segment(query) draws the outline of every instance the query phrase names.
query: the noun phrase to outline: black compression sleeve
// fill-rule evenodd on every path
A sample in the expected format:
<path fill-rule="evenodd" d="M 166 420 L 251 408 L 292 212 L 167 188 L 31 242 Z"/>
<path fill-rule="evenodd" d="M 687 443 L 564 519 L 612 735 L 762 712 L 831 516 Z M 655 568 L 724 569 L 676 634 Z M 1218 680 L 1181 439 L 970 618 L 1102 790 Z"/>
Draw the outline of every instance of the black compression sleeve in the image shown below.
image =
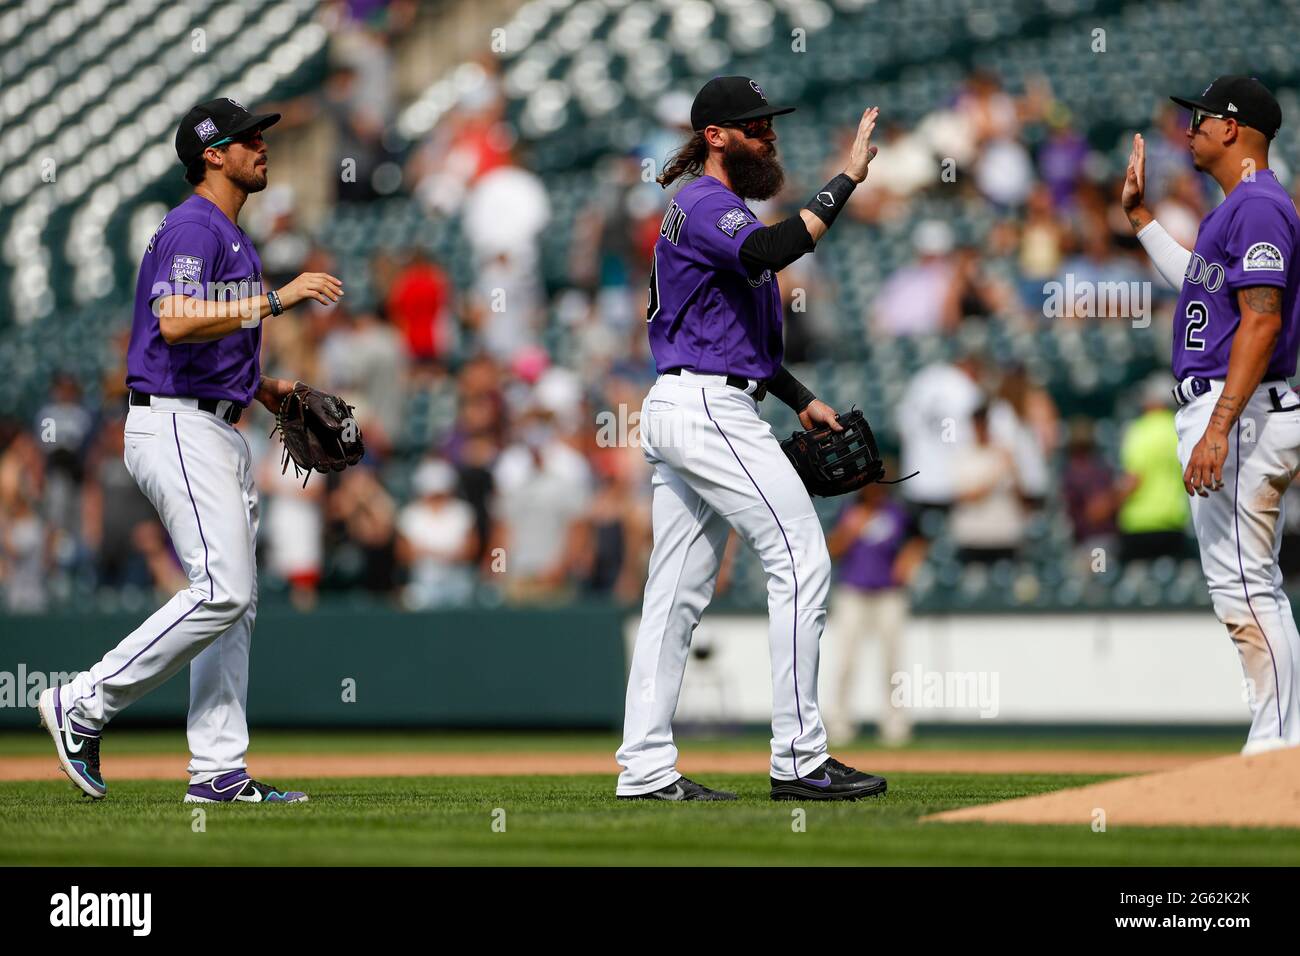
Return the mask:
<path fill-rule="evenodd" d="M 801 217 L 797 215 L 772 225 L 753 230 L 745 239 L 739 251 L 740 260 L 751 276 L 756 276 L 768 269 L 778 272 L 815 247 L 806 225 Z"/>
<path fill-rule="evenodd" d="M 826 184 L 808 204 L 804 207 L 824 222 L 828 229 L 847 203 L 857 184 L 845 174 L 840 173 Z"/>
<path fill-rule="evenodd" d="M 815 398 L 814 394 L 795 378 L 783 365 L 766 383 L 767 391 L 779 399 L 797 413 L 802 412 Z"/>

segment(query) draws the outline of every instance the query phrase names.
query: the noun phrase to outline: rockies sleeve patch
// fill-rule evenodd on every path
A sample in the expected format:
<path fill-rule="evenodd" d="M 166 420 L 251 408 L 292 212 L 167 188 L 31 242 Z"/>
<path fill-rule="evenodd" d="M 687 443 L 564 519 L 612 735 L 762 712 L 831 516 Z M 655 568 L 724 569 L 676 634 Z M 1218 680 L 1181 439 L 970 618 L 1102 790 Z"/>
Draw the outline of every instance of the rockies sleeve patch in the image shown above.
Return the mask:
<path fill-rule="evenodd" d="M 746 211 L 740 208 L 735 208 L 725 213 L 717 222 L 717 227 L 729 236 L 734 238 L 737 232 L 745 226 L 755 221 Z"/>
<path fill-rule="evenodd" d="M 1242 267 L 1243 271 L 1285 271 L 1283 257 L 1280 251 L 1275 245 L 1265 242 L 1260 242 L 1251 245 L 1244 255 Z"/>
<path fill-rule="evenodd" d="M 203 263 L 202 258 L 185 255 L 173 255 L 170 272 L 170 280 L 174 282 L 188 282 L 197 283 L 201 282 Z"/>

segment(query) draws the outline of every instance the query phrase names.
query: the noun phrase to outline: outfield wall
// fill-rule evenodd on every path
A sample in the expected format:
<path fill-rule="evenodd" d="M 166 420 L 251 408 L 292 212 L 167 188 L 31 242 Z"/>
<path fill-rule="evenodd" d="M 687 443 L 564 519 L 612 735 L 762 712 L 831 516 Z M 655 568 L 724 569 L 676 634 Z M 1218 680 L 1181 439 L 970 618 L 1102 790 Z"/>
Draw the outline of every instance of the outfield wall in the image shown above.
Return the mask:
<path fill-rule="evenodd" d="M 415 614 L 386 609 L 335 608 L 304 614 L 285 608 L 262 610 L 253 639 L 249 713 L 254 724 L 292 726 L 621 727 L 626 661 L 638 621 L 615 607 L 591 606 L 544 610 L 499 609 Z M 898 683 L 917 721 L 929 723 L 1142 724 L 1242 724 L 1248 717 L 1236 652 L 1210 613 L 951 616 L 916 618 L 908 627 Z M 765 617 L 719 614 L 707 617 L 698 629 L 679 711 L 680 722 L 765 724 L 769 720 L 771 692 Z M 34 696 L 52 675 L 87 666 L 141 620 L 136 614 L 92 615 L 0 616 L 0 727 L 35 726 Z M 188 681 L 180 675 L 122 715 L 123 723 L 177 721 L 185 712 Z M 860 656 L 852 711 L 865 720 L 878 711 L 888 692 L 878 657 L 869 641 Z M 823 700 L 842 667 L 833 641 L 826 641 L 821 668 Z"/>
<path fill-rule="evenodd" d="M 612 727 L 621 720 L 624 674 L 620 611 L 594 607 L 546 611 L 503 609 L 412 614 L 388 609 L 333 608 L 303 615 L 288 608 L 260 610 L 252 640 L 248 710 L 251 723 L 264 725 L 374 727 L 408 725 L 495 727 Z M 35 726 L 36 710 L 12 705 L 5 692 L 21 666 L 34 687 L 33 675 L 87 668 L 121 636 L 138 625 L 143 615 L 82 615 L 0 617 L 0 727 Z M 189 682 L 181 673 L 123 713 L 121 722 L 174 721 L 185 713 Z"/>
<path fill-rule="evenodd" d="M 868 719 L 878 713 L 889 694 L 899 694 L 918 723 L 1135 724 L 1246 724 L 1250 718 L 1237 654 L 1223 628 L 1210 613 L 1172 613 L 930 616 L 912 619 L 905 634 L 903 653 L 892 682 L 886 681 L 877 644 L 864 640 L 858 655 L 851 708 L 857 717 Z M 680 720 L 764 723 L 770 718 L 771 688 L 766 621 L 746 616 L 705 618 L 697 630 L 678 713 Z M 820 664 L 821 698 L 830 707 L 833 681 L 844 666 L 833 635 L 836 620 L 831 615 Z M 630 648 L 637 625 L 632 621 L 625 630 L 625 643 Z"/>

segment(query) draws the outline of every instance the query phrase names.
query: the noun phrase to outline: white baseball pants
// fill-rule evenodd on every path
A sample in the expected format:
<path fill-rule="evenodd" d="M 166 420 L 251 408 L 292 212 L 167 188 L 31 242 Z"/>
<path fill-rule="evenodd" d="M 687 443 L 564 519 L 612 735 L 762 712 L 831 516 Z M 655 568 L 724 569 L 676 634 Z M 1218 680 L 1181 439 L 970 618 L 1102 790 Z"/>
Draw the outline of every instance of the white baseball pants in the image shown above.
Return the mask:
<path fill-rule="evenodd" d="M 124 459 L 129 471 L 156 509 L 186 570 L 189 584 L 93 666 L 61 689 L 63 707 L 75 720 L 98 730 L 121 711 L 190 663 L 189 747 L 193 756 L 188 770 L 201 778 L 217 772 L 244 768 L 248 739 L 246 716 L 249 647 L 256 609 L 255 547 L 259 510 L 248 445 L 240 432 L 216 416 L 197 410 L 192 400 L 154 397 L 152 407 L 132 406 L 126 422 Z"/>
<path fill-rule="evenodd" d="M 1250 702 L 1252 720 L 1244 752 L 1249 753 L 1300 743 L 1300 636 L 1283 586 L 1278 560 L 1283 524 L 1283 495 L 1300 466 L 1300 398 L 1282 381 L 1261 383 L 1231 432 L 1221 491 L 1191 498 L 1191 511 L 1206 580 L 1217 617 L 1226 627 L 1240 657 L 1244 678 L 1244 698 Z M 1184 469 L 1197 442 L 1201 439 L 1224 384 L 1215 380 L 1210 391 L 1179 409 L 1176 417 L 1179 457 Z M 1276 410 L 1270 388 L 1274 390 L 1283 411 Z"/>
<path fill-rule="evenodd" d="M 692 634 L 712 596 L 730 527 L 758 555 L 767 574 L 773 702 L 771 776 L 786 781 L 814 773 L 826 760 L 826 735 L 817 704 L 819 641 L 825 622 L 831 565 L 820 523 L 805 488 L 749 394 L 725 384 L 725 377 L 685 374 L 660 377 L 643 402 L 640 424 L 641 444 L 654 469 L 652 515 L 654 541 L 640 625 L 631 662 L 626 700 L 624 739 L 616 757 L 623 768 L 616 790 L 619 795 L 640 795 L 668 786 L 680 777 L 671 724 L 676 709 Z"/>

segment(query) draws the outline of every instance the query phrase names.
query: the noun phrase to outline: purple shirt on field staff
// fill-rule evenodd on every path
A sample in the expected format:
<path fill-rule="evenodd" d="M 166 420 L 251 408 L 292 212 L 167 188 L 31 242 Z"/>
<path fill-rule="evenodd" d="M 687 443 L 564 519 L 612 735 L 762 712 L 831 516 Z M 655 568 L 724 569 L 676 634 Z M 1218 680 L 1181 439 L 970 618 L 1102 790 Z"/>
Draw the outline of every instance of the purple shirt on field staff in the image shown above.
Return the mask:
<path fill-rule="evenodd" d="M 679 367 L 705 374 L 734 375 L 754 379 L 767 379 L 780 368 L 783 356 L 781 299 L 775 276 L 768 270 L 752 280 L 740 260 L 739 250 L 747 235 L 763 226 L 744 201 L 714 177 L 704 175 L 681 188 L 667 209 L 654 250 L 647 317 L 651 349 L 659 372 Z"/>
<path fill-rule="evenodd" d="M 905 509 L 895 501 L 886 501 L 878 505 L 840 561 L 838 568 L 840 583 L 862 591 L 876 591 L 896 588 L 900 585 L 894 578 L 894 565 L 904 546 L 912 536 L 911 521 Z"/>
<path fill-rule="evenodd" d="M 162 336 L 155 308 L 158 297 L 181 294 L 199 298 L 236 300 L 261 293 L 261 261 L 249 237 L 209 200 L 194 194 L 169 212 L 154 234 L 142 260 L 138 276 L 131 336 L 127 358 L 127 386 L 136 391 L 160 396 L 231 400 L 242 406 L 250 404 L 260 378 L 260 327 L 240 328 L 219 339 L 200 343 L 169 345 Z"/>
<path fill-rule="evenodd" d="M 1179 381 L 1193 374 L 1212 379 L 1226 379 L 1232 341 L 1241 320 L 1237 292 L 1242 287 L 1273 286 L 1283 288 L 1282 329 L 1263 380 L 1286 379 L 1295 374 L 1300 340 L 1300 271 L 1293 267 L 1293 258 L 1300 243 L 1300 218 L 1290 197 L 1271 170 L 1260 170 L 1253 182 L 1241 181 L 1222 203 L 1203 218 L 1174 315 L 1173 370 Z"/>

